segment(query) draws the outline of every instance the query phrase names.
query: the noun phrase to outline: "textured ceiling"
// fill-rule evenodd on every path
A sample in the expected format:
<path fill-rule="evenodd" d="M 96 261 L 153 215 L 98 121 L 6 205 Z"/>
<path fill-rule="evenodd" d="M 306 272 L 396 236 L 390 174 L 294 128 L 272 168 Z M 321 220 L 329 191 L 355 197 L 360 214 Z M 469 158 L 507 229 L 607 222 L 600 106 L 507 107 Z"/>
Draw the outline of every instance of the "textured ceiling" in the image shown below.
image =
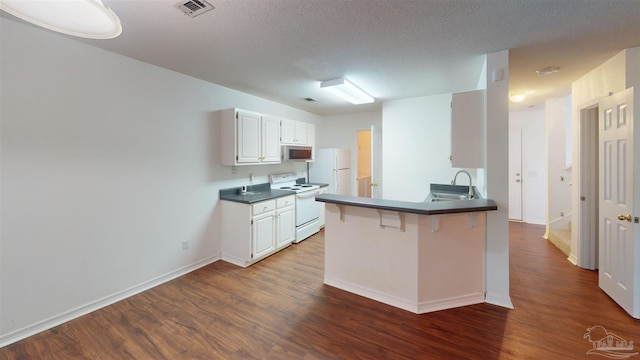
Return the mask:
<path fill-rule="evenodd" d="M 475 89 L 486 53 L 510 49 L 510 92 L 527 92 L 528 98 L 519 107 L 540 106 L 547 97 L 562 96 L 570 94 L 570 83 L 624 48 L 640 45 L 640 0 L 440 0 L 436 1 L 398 0 L 207 0 L 216 8 L 192 19 L 175 8 L 173 0 L 103 0 L 122 20 L 123 32 L 120 37 L 109 40 L 79 40 L 89 44 L 185 74 L 322 115 L 331 115 L 370 111 L 380 108 L 381 101 Z M 319 89 L 319 81 L 345 76 L 378 99 L 375 104 L 355 106 L 333 98 Z M 560 66 L 560 72 L 546 77 L 538 77 L 534 70 L 549 66 Z M 302 100 L 308 97 L 318 100 L 312 103 Z"/>

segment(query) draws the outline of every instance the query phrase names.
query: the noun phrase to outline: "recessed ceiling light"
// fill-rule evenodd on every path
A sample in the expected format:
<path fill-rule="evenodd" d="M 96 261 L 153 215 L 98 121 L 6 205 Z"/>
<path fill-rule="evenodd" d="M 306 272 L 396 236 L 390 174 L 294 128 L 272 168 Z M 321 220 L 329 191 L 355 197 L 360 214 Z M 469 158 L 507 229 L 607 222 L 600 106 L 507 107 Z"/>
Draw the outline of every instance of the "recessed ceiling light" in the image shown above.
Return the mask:
<path fill-rule="evenodd" d="M 550 66 L 552 67 L 547 67 L 537 70 L 536 71 L 537 75 L 540 76 L 545 76 L 549 75 L 553 73 L 559 72 L 560 68 L 558 67 Z"/>
<path fill-rule="evenodd" d="M 116 37 L 121 34 L 122 30 L 120 21 L 116 14 L 102 4 L 101 0 L 77 0 L 39 1 L 9 0 L 1 0 L 0 9 L 30 23 L 58 32 L 79 37 L 97 39 L 108 39 Z"/>
<path fill-rule="evenodd" d="M 524 100 L 526 96 L 523 94 L 513 94 L 515 95 L 511 95 L 510 98 L 511 101 L 517 103 L 524 101 Z"/>

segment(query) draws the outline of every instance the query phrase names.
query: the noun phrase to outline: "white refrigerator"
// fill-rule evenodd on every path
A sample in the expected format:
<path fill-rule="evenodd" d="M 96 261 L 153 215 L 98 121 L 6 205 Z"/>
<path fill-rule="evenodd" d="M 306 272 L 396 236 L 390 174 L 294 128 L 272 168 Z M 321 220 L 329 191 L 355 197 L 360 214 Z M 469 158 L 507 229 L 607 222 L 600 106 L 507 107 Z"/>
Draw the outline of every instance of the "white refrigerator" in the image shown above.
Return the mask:
<path fill-rule="evenodd" d="M 351 195 L 351 172 L 350 168 L 351 164 L 350 149 L 327 148 L 329 149 L 317 149 L 314 162 L 309 163 L 309 182 L 316 183 L 325 183 L 329 184 L 327 191 L 329 193 L 344 195 Z"/>

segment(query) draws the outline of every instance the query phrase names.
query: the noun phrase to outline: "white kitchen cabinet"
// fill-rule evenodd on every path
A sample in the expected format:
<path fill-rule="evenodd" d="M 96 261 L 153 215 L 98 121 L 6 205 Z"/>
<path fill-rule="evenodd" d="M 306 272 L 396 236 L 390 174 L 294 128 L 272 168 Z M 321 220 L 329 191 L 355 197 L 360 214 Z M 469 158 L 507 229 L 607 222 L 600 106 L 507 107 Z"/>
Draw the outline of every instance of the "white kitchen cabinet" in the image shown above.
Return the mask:
<path fill-rule="evenodd" d="M 281 163 L 280 130 L 280 120 L 270 117 L 263 116 L 261 125 L 262 127 L 261 152 L 262 156 L 261 163 Z"/>
<path fill-rule="evenodd" d="M 298 145 L 307 145 L 307 123 L 296 121 L 294 125 L 294 143 Z"/>
<path fill-rule="evenodd" d="M 280 249 L 291 244 L 295 239 L 296 234 L 295 227 L 296 216 L 295 211 L 295 196 L 286 196 L 288 197 L 278 198 L 276 202 L 276 245 L 275 243 L 276 249 Z"/>
<path fill-rule="evenodd" d="M 281 136 L 280 140 L 282 144 L 294 144 L 295 134 L 295 121 L 291 120 L 281 120 L 281 126 L 280 130 L 281 132 Z"/>
<path fill-rule="evenodd" d="M 451 130 L 451 155 L 450 159 L 453 167 L 458 168 L 480 168 L 484 167 L 484 134 L 485 112 L 485 90 L 472 91 L 452 94 L 451 109 L 452 107 Z"/>
<path fill-rule="evenodd" d="M 275 217 L 275 211 L 253 217 L 251 222 L 252 232 L 251 236 L 252 250 L 251 258 L 261 258 L 275 250 L 275 234 L 276 230 Z"/>
<path fill-rule="evenodd" d="M 282 144 L 291 145 L 308 145 L 308 124 L 303 122 L 292 120 L 281 120 L 280 135 L 280 140 Z"/>
<path fill-rule="evenodd" d="M 312 151 L 312 161 L 316 160 L 315 159 L 315 125 L 308 122 L 307 127 L 307 146 L 311 146 L 313 150 Z"/>
<path fill-rule="evenodd" d="M 250 204 L 228 201 L 221 201 L 222 207 L 222 259 L 239 266 L 245 267 L 268 256 L 289 245 L 295 240 L 295 194 L 284 197 Z"/>
<path fill-rule="evenodd" d="M 280 133 L 280 120 L 252 112 L 236 109 L 228 109 L 221 111 L 220 127 L 221 161 L 222 165 L 248 165 L 281 163 Z"/>
<path fill-rule="evenodd" d="M 324 202 L 320 202 L 320 209 L 319 222 L 320 228 L 324 228 L 325 224 L 325 216 L 326 208 L 325 210 L 326 205 Z M 327 186 L 319 188 L 319 192 L 318 195 L 322 194 L 327 193 L 328 188 Z"/>

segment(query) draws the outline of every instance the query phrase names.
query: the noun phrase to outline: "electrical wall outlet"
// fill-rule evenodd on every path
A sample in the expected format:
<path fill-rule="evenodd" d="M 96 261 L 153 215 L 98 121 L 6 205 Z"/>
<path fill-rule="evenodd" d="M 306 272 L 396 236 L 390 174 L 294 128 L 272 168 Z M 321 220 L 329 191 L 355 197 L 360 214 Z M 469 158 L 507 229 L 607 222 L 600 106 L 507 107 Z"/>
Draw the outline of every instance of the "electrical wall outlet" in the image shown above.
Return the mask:
<path fill-rule="evenodd" d="M 189 244 L 188 240 L 186 240 L 182 242 L 182 250 L 187 250 L 189 248 Z"/>

